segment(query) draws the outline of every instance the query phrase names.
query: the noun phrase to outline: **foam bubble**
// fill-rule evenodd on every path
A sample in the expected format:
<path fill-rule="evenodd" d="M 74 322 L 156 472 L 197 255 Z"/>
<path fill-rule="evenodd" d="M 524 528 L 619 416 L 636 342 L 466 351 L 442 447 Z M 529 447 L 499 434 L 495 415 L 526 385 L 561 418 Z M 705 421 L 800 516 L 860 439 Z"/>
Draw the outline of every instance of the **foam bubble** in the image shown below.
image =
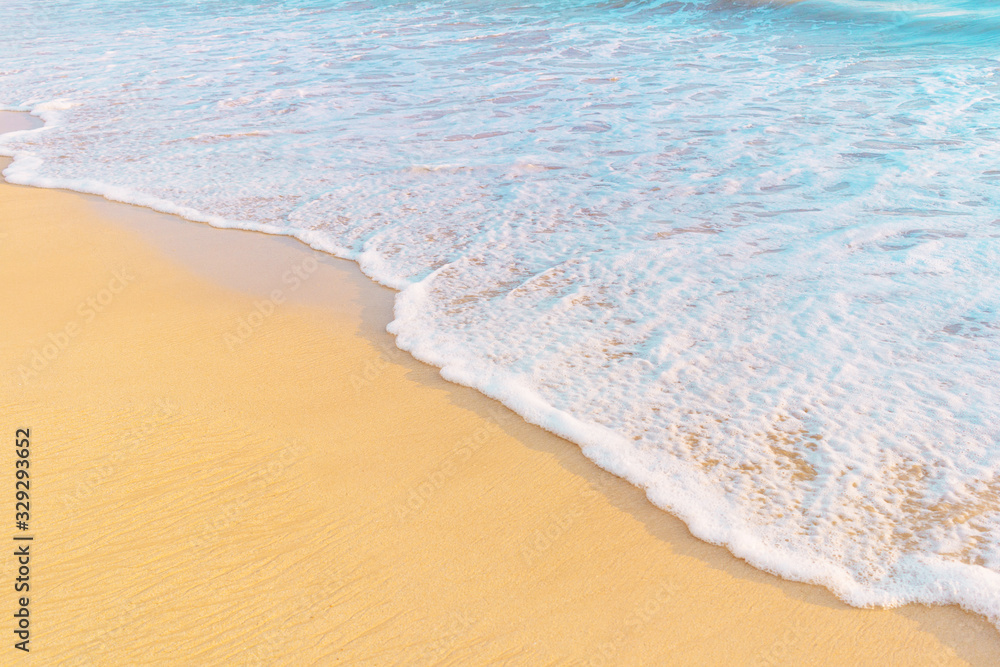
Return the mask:
<path fill-rule="evenodd" d="M 45 118 L 46 128 L 0 138 L 1 149 L 17 157 L 5 175 L 13 182 L 86 191 L 219 225 L 291 235 L 325 251 L 355 260 L 373 278 L 400 290 L 391 329 L 402 348 L 580 446 L 598 465 L 644 488 L 652 501 L 684 518 L 695 534 L 781 576 L 822 583 L 852 604 L 956 603 L 1000 621 L 1000 461 L 997 400 L 1000 281 L 997 58 L 981 34 L 993 15 L 961 0 L 886 12 L 874 3 L 809 1 L 781 7 L 718 3 L 533 3 L 489 8 L 455 0 L 429 6 L 340 4 L 191 6 L 180 21 L 168 3 L 7 1 L 0 12 L 5 51 L 0 100 Z M 964 11 L 961 26 L 946 10 Z"/>

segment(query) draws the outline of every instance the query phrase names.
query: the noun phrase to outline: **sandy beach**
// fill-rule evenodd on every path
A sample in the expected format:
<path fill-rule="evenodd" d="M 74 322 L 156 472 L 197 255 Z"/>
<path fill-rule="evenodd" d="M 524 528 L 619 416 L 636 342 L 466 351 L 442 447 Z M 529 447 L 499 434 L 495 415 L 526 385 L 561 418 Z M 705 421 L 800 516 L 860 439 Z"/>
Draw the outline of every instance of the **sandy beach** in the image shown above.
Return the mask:
<path fill-rule="evenodd" d="M 393 292 L 371 282 L 351 263 L 318 253 L 293 240 L 207 226 L 81 194 L 0 184 L 0 285 L 6 318 L 0 345 L 4 430 L 31 429 L 31 651 L 13 649 L 14 557 L 3 557 L 5 636 L 2 664 L 73 665 L 444 665 L 935 665 L 996 665 L 1000 635 L 986 620 L 953 607 L 851 608 L 820 587 L 781 580 L 691 536 L 682 522 L 650 505 L 642 491 L 595 467 L 573 444 L 529 424 L 490 398 L 440 379 L 436 370 L 397 350 L 384 326 L 391 319 Z M 13 515 L 14 449 L 7 447 L 0 462 L 10 485 L 4 507 Z"/>

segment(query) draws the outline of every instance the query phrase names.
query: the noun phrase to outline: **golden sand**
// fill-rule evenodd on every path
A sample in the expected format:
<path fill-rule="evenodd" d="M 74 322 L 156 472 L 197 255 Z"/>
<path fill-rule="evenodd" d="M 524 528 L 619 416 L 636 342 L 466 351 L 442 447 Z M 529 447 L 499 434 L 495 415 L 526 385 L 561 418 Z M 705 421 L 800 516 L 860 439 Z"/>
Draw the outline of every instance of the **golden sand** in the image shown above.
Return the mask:
<path fill-rule="evenodd" d="M 565 664 L 588 665 L 995 665 L 1000 636 L 985 620 L 955 608 L 853 609 L 817 586 L 791 583 L 751 568 L 721 548 L 695 540 L 680 521 L 649 505 L 641 491 L 593 466 L 576 446 L 526 423 L 491 399 L 440 379 L 435 370 L 399 352 L 383 329 L 391 314 L 392 292 L 368 282 L 352 264 L 314 252 L 291 240 L 209 227 L 77 194 L 0 184 L 0 290 L 5 320 L 0 341 L 1 424 L 10 441 L 19 427 L 31 431 L 31 652 L 14 650 L 15 568 L 12 546 L 0 560 L 0 616 L 5 617 L 0 663 L 50 665 L 308 665 Z M 13 523 L 14 447 L 5 447 L 0 462 L 0 505 Z"/>

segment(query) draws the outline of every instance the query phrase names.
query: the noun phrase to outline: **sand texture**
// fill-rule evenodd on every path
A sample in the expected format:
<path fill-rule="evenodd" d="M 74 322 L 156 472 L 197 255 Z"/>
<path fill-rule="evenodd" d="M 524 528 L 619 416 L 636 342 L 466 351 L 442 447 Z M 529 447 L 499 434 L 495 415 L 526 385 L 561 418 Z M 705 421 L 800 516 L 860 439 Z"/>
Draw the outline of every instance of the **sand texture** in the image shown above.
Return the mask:
<path fill-rule="evenodd" d="M 354 265 L 314 252 L 292 240 L 218 229 L 87 196 L 1 184 L 0 189 L 0 291 L 4 317 L 0 347 L 0 416 L 8 440 L 19 427 L 31 429 L 32 512 L 31 653 L 13 650 L 13 548 L 0 560 L 5 646 L 0 646 L 0 663 L 50 665 L 481 665 L 988 665 L 1000 652 L 1000 635 L 987 621 L 954 608 L 853 609 L 819 587 L 782 581 L 692 537 L 681 522 L 650 505 L 641 491 L 593 466 L 574 445 L 527 423 L 489 398 L 439 379 L 436 371 L 398 351 L 384 328 L 391 316 L 393 293 L 364 279 Z M 0 462 L 5 491 L 0 504 L 13 524 L 13 447 L 5 447 Z"/>

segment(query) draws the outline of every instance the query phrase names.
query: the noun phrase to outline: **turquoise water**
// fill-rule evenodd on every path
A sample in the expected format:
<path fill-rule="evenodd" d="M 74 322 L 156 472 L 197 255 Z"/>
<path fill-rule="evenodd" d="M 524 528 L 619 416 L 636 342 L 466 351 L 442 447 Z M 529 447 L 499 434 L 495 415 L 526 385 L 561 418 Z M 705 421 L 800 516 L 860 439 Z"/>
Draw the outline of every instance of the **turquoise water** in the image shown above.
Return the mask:
<path fill-rule="evenodd" d="M 478 2 L 12 2 L 0 7 L 0 103 L 42 116 L 46 128 L 0 139 L 1 149 L 18 157 L 5 174 L 13 181 L 94 192 L 218 224 L 293 235 L 323 250 L 355 260 L 374 279 L 399 289 L 392 330 L 400 347 L 441 368 L 443 376 L 496 397 L 532 421 L 579 443 L 594 462 L 646 489 L 652 502 L 683 517 L 695 534 L 781 576 L 824 584 L 851 604 L 956 602 L 1000 621 L 1000 406 L 997 399 L 1000 321 L 1000 140 L 1000 11 L 984 2 L 529 2 L 503 6 Z"/>

